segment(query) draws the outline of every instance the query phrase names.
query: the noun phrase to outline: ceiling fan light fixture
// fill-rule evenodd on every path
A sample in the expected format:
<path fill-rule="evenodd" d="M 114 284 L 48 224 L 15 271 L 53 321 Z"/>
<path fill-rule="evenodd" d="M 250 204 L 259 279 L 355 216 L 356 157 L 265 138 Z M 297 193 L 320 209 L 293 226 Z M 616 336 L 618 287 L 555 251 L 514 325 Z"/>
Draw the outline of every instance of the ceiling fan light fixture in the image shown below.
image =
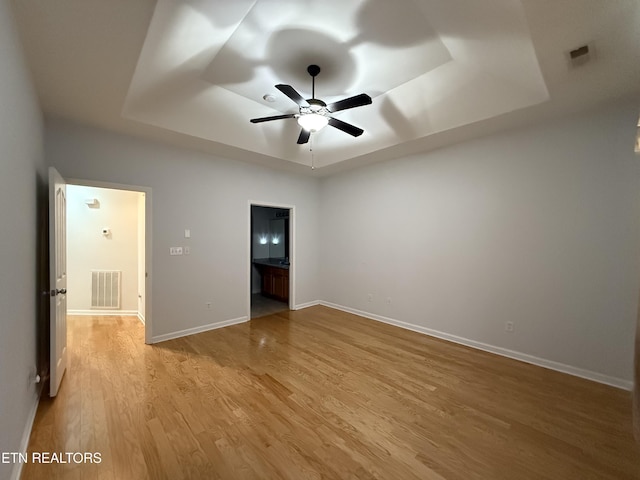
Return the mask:
<path fill-rule="evenodd" d="M 299 116 L 297 120 L 299 125 L 304 129 L 310 132 L 318 132 L 323 128 L 328 125 L 329 118 L 321 114 L 315 113 L 307 113 Z"/>
<path fill-rule="evenodd" d="M 297 143 L 301 145 L 309 142 L 311 134 L 319 131 L 329 125 L 354 137 L 362 135 L 364 130 L 334 117 L 333 114 L 340 111 L 371 104 L 372 100 L 370 96 L 364 93 L 340 100 L 327 105 L 324 101 L 315 98 L 315 77 L 320 73 L 320 67 L 316 65 L 309 65 L 307 71 L 312 78 L 312 98 L 306 99 L 290 85 L 278 84 L 274 87 L 297 104 L 299 109 L 299 113 L 294 113 L 249 119 L 251 123 L 259 123 L 276 120 L 296 118 L 298 123 L 302 128 Z M 263 98 L 267 99 L 266 94 Z"/>

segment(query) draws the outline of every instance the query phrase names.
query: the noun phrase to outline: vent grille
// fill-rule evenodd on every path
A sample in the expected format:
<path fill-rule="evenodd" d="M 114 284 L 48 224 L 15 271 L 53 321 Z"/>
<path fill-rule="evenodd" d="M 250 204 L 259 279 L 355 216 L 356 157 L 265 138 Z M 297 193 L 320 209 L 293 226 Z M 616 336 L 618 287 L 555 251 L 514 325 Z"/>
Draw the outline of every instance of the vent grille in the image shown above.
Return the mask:
<path fill-rule="evenodd" d="M 121 271 L 92 271 L 92 280 L 91 309 L 120 309 Z"/>

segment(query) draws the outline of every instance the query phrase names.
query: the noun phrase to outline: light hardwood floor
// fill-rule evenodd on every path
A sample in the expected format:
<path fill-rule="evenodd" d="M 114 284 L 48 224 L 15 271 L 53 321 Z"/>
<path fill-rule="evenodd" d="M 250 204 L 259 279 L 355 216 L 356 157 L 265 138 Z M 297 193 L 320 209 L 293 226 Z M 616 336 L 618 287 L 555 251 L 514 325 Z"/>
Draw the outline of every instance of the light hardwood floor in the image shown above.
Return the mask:
<path fill-rule="evenodd" d="M 149 346 L 143 344 L 143 326 L 134 318 L 69 317 L 69 367 L 58 398 L 41 400 L 29 446 L 29 452 L 101 452 L 101 464 L 24 465 L 23 479 L 255 479 L 493 479 L 640 479 L 640 449 L 632 440 L 631 393 L 318 306 L 256 319 L 251 322 Z"/>

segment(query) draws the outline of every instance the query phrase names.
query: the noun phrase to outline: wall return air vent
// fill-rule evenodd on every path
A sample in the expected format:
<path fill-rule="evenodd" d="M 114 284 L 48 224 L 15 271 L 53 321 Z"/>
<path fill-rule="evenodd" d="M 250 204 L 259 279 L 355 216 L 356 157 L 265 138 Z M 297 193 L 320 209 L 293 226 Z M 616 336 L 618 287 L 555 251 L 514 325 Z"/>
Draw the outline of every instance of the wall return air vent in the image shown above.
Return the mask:
<path fill-rule="evenodd" d="M 113 271 L 95 270 L 91 272 L 92 276 L 91 286 L 92 290 L 91 297 L 91 309 L 120 309 L 121 271 Z"/>

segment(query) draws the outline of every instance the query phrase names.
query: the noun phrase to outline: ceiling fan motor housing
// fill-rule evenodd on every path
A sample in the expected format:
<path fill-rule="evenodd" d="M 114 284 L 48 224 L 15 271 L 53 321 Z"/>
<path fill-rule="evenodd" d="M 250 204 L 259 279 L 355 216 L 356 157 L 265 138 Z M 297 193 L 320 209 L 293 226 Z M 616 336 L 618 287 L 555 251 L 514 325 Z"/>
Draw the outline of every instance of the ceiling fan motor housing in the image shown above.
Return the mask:
<path fill-rule="evenodd" d="M 313 99 L 307 99 L 309 106 L 300 106 L 300 113 L 303 114 L 314 113 L 326 115 L 330 113 L 326 107 L 326 103 L 321 100 L 312 98 Z"/>
<path fill-rule="evenodd" d="M 299 113 L 280 115 L 251 119 L 251 123 L 260 123 L 273 120 L 296 118 L 302 129 L 297 144 L 308 143 L 311 132 L 316 132 L 329 125 L 355 137 L 360 136 L 364 131 L 358 127 L 334 118 L 332 114 L 347 109 L 372 104 L 371 96 L 364 94 L 356 95 L 327 105 L 324 101 L 315 98 L 315 77 L 322 71 L 318 65 L 312 64 L 307 67 L 307 71 L 312 78 L 312 99 L 305 99 L 290 85 L 281 84 L 275 85 L 278 89 L 297 104 L 299 108 Z"/>

